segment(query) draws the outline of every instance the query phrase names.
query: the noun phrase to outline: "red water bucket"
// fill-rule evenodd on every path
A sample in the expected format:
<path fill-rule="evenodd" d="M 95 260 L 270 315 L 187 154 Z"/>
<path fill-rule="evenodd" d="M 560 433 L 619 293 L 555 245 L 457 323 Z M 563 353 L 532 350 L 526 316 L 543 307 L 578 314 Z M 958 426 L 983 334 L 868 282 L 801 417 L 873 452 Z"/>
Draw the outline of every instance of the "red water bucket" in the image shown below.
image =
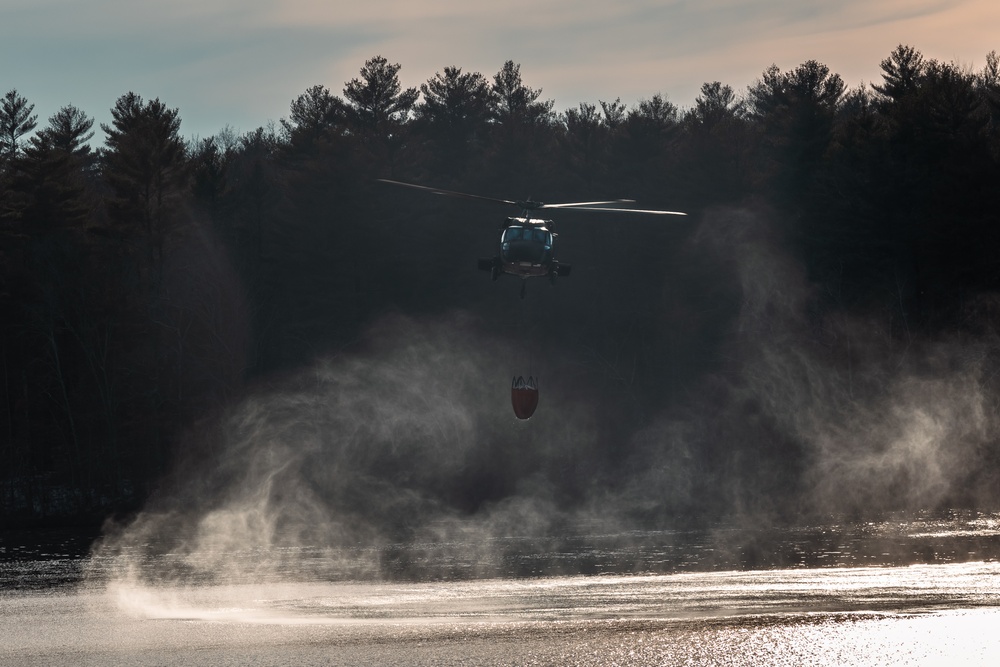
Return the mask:
<path fill-rule="evenodd" d="M 517 418 L 521 420 L 526 420 L 530 418 L 536 410 L 538 403 L 538 393 L 537 382 L 533 377 L 529 376 L 526 380 L 521 376 L 513 377 L 511 392 L 511 399 L 514 412 Z"/>

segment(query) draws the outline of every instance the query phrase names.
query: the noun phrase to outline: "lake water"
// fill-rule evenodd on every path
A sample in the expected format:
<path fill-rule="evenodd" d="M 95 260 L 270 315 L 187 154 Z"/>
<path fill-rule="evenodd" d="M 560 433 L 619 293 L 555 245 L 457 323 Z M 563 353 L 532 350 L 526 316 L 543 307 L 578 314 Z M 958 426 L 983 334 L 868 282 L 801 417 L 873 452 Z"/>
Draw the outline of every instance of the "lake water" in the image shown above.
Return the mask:
<path fill-rule="evenodd" d="M 135 552 L 97 558 L 87 556 L 79 535 L 5 535 L 0 550 L 0 665 L 373 665 L 805 665 L 995 665 L 1000 652 L 1000 514 L 951 513 L 864 522 L 763 530 L 719 527 L 708 531 L 577 535 L 546 540 L 506 539 L 493 546 L 486 567 L 468 558 L 469 545 L 395 545 L 349 554 L 305 546 L 281 554 L 232 552 L 224 557 L 239 566 L 226 571 L 267 572 L 266 576 L 226 577 L 210 581 L 180 577 L 175 555 L 137 547 Z M 282 566 L 262 569 L 259 563 L 270 558 Z M 377 573 L 368 580 L 352 576 L 363 570 Z M 219 554 L 204 554 L 205 562 L 216 562 Z"/>

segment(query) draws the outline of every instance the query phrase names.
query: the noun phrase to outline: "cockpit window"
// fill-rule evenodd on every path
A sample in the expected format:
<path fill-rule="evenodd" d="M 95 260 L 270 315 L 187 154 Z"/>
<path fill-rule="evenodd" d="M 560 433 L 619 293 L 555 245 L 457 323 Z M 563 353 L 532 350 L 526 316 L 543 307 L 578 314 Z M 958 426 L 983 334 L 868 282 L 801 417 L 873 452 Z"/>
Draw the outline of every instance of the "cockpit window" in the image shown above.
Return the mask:
<path fill-rule="evenodd" d="M 524 241 L 552 246 L 552 233 L 544 229 L 535 228 L 508 227 L 505 231 L 503 237 L 503 241 L 507 242 L 514 241 Z"/>

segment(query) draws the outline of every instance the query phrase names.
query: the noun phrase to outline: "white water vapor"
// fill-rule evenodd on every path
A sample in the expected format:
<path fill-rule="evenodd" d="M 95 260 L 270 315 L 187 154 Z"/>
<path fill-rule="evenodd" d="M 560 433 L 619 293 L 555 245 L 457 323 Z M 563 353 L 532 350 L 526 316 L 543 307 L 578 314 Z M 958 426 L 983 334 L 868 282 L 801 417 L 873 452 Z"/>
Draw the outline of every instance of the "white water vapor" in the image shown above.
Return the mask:
<path fill-rule="evenodd" d="M 603 435 L 598 391 L 578 375 L 553 371 L 544 378 L 540 409 L 527 424 L 513 419 L 507 389 L 516 345 L 484 329 L 472 316 L 459 314 L 433 319 L 387 317 L 367 331 L 364 348 L 332 357 L 257 392 L 212 427 L 200 427 L 181 442 L 181 464 L 136 518 L 110 529 L 95 551 L 97 562 L 114 562 L 112 579 L 132 592 L 135 584 L 239 583 L 266 580 L 353 580 L 392 577 L 479 577 L 522 572 L 524 562 L 510 559 L 548 540 L 612 535 L 620 544 L 633 531 L 737 520 L 746 529 L 776 521 L 808 521 L 831 514 L 859 515 L 996 502 L 998 411 L 996 337 L 992 333 L 922 337 L 901 329 L 899 312 L 850 315 L 816 306 L 821 296 L 776 234 L 767 211 L 721 209 L 707 213 L 690 244 L 691 255 L 714 266 L 740 298 L 713 367 L 650 417 Z M 551 354 L 551 370 L 573 368 L 569 350 Z M 595 450 L 621 455 L 588 458 Z"/>

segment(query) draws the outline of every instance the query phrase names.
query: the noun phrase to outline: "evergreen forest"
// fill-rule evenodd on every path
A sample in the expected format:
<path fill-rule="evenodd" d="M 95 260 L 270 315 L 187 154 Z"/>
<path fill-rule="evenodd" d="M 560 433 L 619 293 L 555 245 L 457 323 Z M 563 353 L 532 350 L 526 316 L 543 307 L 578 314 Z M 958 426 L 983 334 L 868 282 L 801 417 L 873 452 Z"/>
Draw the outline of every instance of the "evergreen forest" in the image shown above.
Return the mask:
<path fill-rule="evenodd" d="M 0 107 L 0 524 L 90 520 L 136 510 L 182 461 L 203 466 L 225 434 L 218 426 L 244 400 L 292 383 L 317 362 L 370 357 L 378 336 L 412 337 L 431 350 L 442 327 L 464 336 L 455 346 L 527 347 L 546 360 L 538 418 L 586 421 L 587 442 L 563 450 L 518 444 L 528 429 L 488 432 L 453 475 L 419 478 L 385 447 L 355 463 L 385 484 L 410 487 L 459 513 L 520 493 L 526 476 L 546 478 L 554 504 L 572 504 L 602 488 L 643 519 L 801 505 L 828 481 L 858 476 L 873 482 L 851 500 L 826 487 L 846 511 L 871 504 L 996 507 L 1000 496 L 1000 57 L 990 52 L 981 70 L 940 61 L 902 44 L 880 62 L 881 80 L 851 88 L 827 65 L 811 60 L 785 72 L 774 65 L 745 87 L 705 82 L 692 107 L 680 109 L 659 92 L 629 107 L 619 100 L 583 102 L 560 113 L 510 60 L 493 76 L 447 66 L 416 89 L 401 86 L 399 64 L 375 56 L 338 92 L 316 84 L 290 102 L 288 116 L 245 133 L 226 128 L 210 138 L 183 139 L 181 110 L 128 92 L 113 102 L 110 122 L 97 128 L 88 111 L 67 105 L 43 122 L 17 89 L 4 94 Z M 555 284 L 531 280 L 523 302 L 515 277 L 492 281 L 476 262 L 495 253 L 498 225 L 516 210 L 386 186 L 381 177 L 492 197 L 561 202 L 628 197 L 640 208 L 688 212 L 670 220 L 625 219 L 612 213 L 553 212 L 562 259 L 574 270 Z M 456 378 L 456 382 L 497 382 L 500 419 L 513 419 L 503 393 L 511 375 L 521 374 L 518 357 L 495 377 Z M 919 450 L 922 435 L 896 436 L 918 422 L 937 440 Z M 884 467 L 898 447 L 907 447 L 906 462 Z M 925 482 L 931 467 L 942 483 Z"/>

